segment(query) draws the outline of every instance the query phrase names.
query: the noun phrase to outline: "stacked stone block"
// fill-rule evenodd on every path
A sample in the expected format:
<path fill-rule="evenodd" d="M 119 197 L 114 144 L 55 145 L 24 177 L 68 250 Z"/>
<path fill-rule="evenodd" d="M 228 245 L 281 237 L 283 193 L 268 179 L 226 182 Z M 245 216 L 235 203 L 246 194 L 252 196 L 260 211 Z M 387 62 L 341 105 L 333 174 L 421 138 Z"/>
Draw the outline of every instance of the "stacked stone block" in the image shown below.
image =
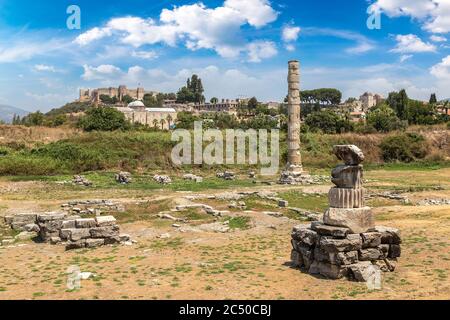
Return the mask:
<path fill-rule="evenodd" d="M 116 219 L 112 216 L 98 216 L 94 218 L 81 218 L 80 216 L 70 215 L 64 212 L 51 212 L 43 214 L 22 214 L 6 217 L 5 222 L 11 226 L 14 230 L 24 230 L 28 229 L 32 226 L 37 232 L 41 241 L 53 244 L 65 244 L 67 250 L 73 249 L 98 247 L 104 245 L 121 243 L 130 241 L 130 236 L 120 234 L 120 229 L 116 222 Z"/>
<path fill-rule="evenodd" d="M 375 226 L 371 208 L 364 204 L 363 174 L 361 162 L 365 159 L 360 149 L 355 146 L 334 146 L 334 154 L 345 163 L 332 170 L 332 181 L 336 186 L 330 190 L 329 195 L 330 207 L 323 216 L 323 222 L 314 222 L 310 225 L 295 226 L 292 233 L 292 247 L 291 258 L 293 266 L 302 268 L 311 274 L 319 274 L 328 278 L 335 279 L 346 277 L 360 281 L 366 281 L 369 274 L 368 270 L 376 266 L 383 271 L 394 271 L 395 263 L 401 252 L 400 246 L 401 240 L 399 230 L 392 228 Z"/>

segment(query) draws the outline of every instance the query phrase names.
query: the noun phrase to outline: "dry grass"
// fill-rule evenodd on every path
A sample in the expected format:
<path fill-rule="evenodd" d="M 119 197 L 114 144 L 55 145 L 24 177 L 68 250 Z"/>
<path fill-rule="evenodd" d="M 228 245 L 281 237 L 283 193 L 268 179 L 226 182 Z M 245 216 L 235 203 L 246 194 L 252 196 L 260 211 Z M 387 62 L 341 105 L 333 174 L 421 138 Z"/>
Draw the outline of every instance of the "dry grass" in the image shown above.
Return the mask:
<path fill-rule="evenodd" d="M 75 129 L 62 127 L 60 128 L 36 127 L 15 126 L 9 125 L 0 125 L 0 145 L 7 145 L 11 143 L 28 146 L 32 146 L 38 143 L 48 143 L 53 142 L 72 137 L 75 135 L 80 134 L 80 131 Z"/>

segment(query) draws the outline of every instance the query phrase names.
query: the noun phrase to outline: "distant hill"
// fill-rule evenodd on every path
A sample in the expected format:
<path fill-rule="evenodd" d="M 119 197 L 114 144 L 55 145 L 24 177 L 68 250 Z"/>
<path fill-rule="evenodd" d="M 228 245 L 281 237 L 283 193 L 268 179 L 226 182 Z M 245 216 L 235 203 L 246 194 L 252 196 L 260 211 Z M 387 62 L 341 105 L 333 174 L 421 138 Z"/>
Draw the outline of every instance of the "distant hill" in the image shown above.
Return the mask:
<path fill-rule="evenodd" d="M 29 112 L 22 109 L 6 105 L 0 105 L 0 120 L 7 122 L 7 123 L 11 123 L 14 116 L 14 114 L 18 115 L 22 117 L 28 114 Z"/>
<path fill-rule="evenodd" d="M 74 113 L 83 112 L 85 111 L 92 106 L 91 103 L 83 102 L 71 102 L 59 108 L 56 108 L 51 110 L 46 114 L 49 116 L 54 116 L 62 114 Z"/>

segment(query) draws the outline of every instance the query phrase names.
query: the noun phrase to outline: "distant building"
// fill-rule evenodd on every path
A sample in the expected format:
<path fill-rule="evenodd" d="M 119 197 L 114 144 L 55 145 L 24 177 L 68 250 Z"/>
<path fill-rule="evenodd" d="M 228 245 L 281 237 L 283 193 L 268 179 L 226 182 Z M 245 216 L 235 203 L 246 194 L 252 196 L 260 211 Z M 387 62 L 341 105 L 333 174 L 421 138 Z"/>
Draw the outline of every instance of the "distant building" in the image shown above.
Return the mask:
<path fill-rule="evenodd" d="M 366 92 L 361 96 L 359 101 L 362 103 L 362 111 L 367 111 L 374 107 L 383 101 L 383 97 L 377 94 L 373 94 L 368 92 Z"/>
<path fill-rule="evenodd" d="M 162 129 L 171 129 L 175 123 L 177 118 L 177 111 L 172 108 L 146 108 L 144 104 L 140 101 L 134 101 L 126 107 L 116 107 L 117 110 L 123 112 L 127 120 L 133 123 L 139 123 L 143 125 L 147 125 L 150 127 L 156 127 Z"/>
<path fill-rule="evenodd" d="M 349 115 L 349 120 L 352 122 L 365 122 L 366 118 L 366 113 L 364 112 L 350 112 Z"/>
<path fill-rule="evenodd" d="M 79 102 L 100 102 L 100 97 L 103 95 L 113 98 L 116 97 L 120 103 L 125 96 L 129 96 L 135 100 L 142 100 L 146 94 L 150 94 L 155 97 L 159 93 L 152 91 L 147 91 L 143 88 L 139 87 L 135 89 L 128 89 L 126 86 L 122 85 L 117 88 L 111 87 L 107 88 L 87 89 L 80 89 L 79 94 Z"/>
<path fill-rule="evenodd" d="M 232 114 L 237 114 L 237 109 L 238 111 L 239 106 L 247 104 L 249 99 L 237 99 L 233 100 L 229 99 L 222 99 L 222 100 L 216 103 L 211 103 L 207 102 L 202 104 L 195 104 L 193 107 L 194 111 L 198 113 L 213 112 L 226 112 Z"/>
<path fill-rule="evenodd" d="M 270 109 L 279 109 L 279 108 L 281 105 L 282 104 L 278 102 L 274 102 L 270 101 L 271 102 L 267 102 L 267 107 Z"/>

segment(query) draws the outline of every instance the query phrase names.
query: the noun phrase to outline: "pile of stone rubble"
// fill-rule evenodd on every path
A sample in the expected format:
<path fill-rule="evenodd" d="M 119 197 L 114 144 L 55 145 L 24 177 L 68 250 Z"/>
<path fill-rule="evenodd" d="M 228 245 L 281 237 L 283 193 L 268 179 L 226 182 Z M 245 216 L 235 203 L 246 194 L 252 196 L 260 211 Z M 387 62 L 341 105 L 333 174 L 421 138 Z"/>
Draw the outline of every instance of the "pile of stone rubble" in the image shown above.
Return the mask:
<path fill-rule="evenodd" d="M 115 179 L 117 183 L 124 184 L 130 184 L 132 181 L 132 177 L 131 173 L 122 171 L 115 175 Z"/>
<path fill-rule="evenodd" d="M 92 182 L 87 179 L 83 176 L 79 175 L 75 175 L 73 178 L 72 183 L 76 185 L 85 186 L 92 186 Z"/>
<path fill-rule="evenodd" d="M 221 179 L 228 180 L 235 180 L 236 178 L 236 176 L 234 172 L 228 171 L 224 171 L 226 172 L 220 172 L 216 174 L 216 177 Z"/>
<path fill-rule="evenodd" d="M 203 178 L 201 176 L 197 176 L 193 174 L 185 174 L 183 177 L 184 180 L 188 180 L 198 182 L 196 183 L 200 183 L 203 182 Z"/>
<path fill-rule="evenodd" d="M 169 176 L 163 175 L 154 175 L 153 180 L 161 184 L 171 184 L 172 182 L 171 178 Z"/>
<path fill-rule="evenodd" d="M 332 172 L 332 182 L 337 186 L 330 190 L 329 195 L 330 207 L 323 216 L 323 222 L 314 222 L 309 225 L 302 225 L 294 227 L 292 234 L 292 248 L 291 257 L 293 266 L 302 268 L 310 274 L 319 274 L 331 279 L 346 277 L 358 281 L 368 281 L 374 270 L 393 271 L 397 260 L 401 252 L 400 246 L 401 240 L 399 230 L 392 228 L 375 226 L 371 208 L 364 205 L 364 196 L 365 190 L 362 186 L 363 169 L 360 163 L 364 160 L 364 156 L 360 149 L 351 145 L 334 146 L 334 154 L 345 163 L 336 167 Z"/>
<path fill-rule="evenodd" d="M 111 244 L 119 244 L 117 243 L 131 244 L 130 235 L 120 234 L 120 229 L 116 222 L 116 219 L 112 216 L 98 216 L 94 218 L 82 218 L 76 215 L 70 215 L 64 212 L 48 212 L 43 214 L 29 213 L 19 214 L 5 217 L 5 223 L 15 230 L 35 233 L 36 237 L 41 241 L 53 244 L 64 244 L 67 250 L 82 248 L 91 248 Z"/>

